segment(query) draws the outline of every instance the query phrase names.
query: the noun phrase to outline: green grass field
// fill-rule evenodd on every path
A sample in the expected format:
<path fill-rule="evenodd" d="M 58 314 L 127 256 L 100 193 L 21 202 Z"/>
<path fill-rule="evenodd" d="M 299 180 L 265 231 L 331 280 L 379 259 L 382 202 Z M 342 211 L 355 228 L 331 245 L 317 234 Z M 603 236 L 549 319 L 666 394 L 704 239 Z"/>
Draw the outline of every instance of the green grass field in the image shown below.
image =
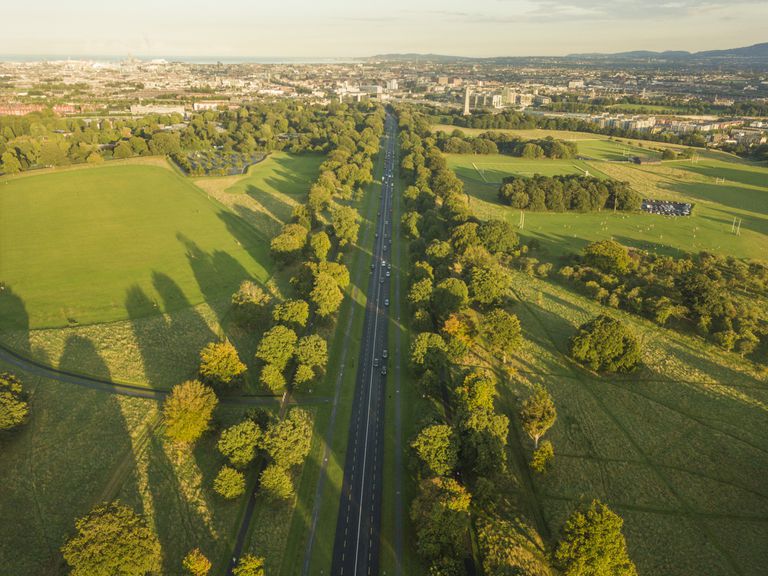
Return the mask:
<path fill-rule="evenodd" d="M 1 328 L 33 329 L 108 322 L 172 311 L 229 296 L 243 278 L 252 277 L 265 282 L 271 273 L 267 237 L 209 198 L 182 176 L 168 168 L 138 164 L 110 165 L 0 180 L 0 279 L 6 288 L 0 296 Z"/>
<path fill-rule="evenodd" d="M 504 176 L 513 174 L 526 175 L 532 171 L 547 175 L 576 173 L 585 168 L 592 175 L 627 181 L 645 198 L 687 201 L 695 204 L 693 215 L 687 218 L 670 218 L 642 213 L 614 213 L 610 211 L 593 213 L 525 213 L 525 228 L 518 231 L 524 239 L 539 239 L 552 256 L 580 250 L 589 241 L 613 238 L 627 245 L 658 252 L 675 254 L 707 250 L 746 258 L 765 259 L 768 252 L 768 168 L 744 162 L 722 153 L 704 153 L 697 162 L 675 161 L 659 164 L 637 165 L 628 163 L 551 160 L 524 160 L 519 158 L 473 155 L 446 155 L 450 166 L 464 182 L 473 211 L 480 218 L 504 218 L 516 224 L 520 223 L 520 211 L 499 203 L 497 198 L 498 184 Z M 740 235 L 730 233 L 734 218 L 742 219 Z M 487 183 L 473 164 L 482 169 L 481 161 L 494 160 L 484 167 Z"/>
<path fill-rule="evenodd" d="M 768 470 L 768 376 L 734 354 L 726 353 L 696 338 L 670 331 L 633 316 L 613 310 L 642 341 L 644 366 L 634 375 L 600 377 L 582 369 L 566 359 L 568 338 L 582 322 L 605 310 L 597 304 L 551 283 L 514 273 L 515 312 L 520 318 L 526 342 L 513 361 L 513 376 L 500 386 L 499 405 L 513 418 L 532 384 L 541 383 L 553 393 L 559 417 L 548 436 L 555 446 L 554 466 L 545 476 L 534 476 L 535 495 L 530 506 L 540 509 L 554 538 L 575 505 L 598 497 L 622 515 L 630 553 L 640 574 L 691 575 L 761 575 L 768 560 L 768 491 L 763 480 Z M 522 439 L 530 451 L 531 441 Z"/>

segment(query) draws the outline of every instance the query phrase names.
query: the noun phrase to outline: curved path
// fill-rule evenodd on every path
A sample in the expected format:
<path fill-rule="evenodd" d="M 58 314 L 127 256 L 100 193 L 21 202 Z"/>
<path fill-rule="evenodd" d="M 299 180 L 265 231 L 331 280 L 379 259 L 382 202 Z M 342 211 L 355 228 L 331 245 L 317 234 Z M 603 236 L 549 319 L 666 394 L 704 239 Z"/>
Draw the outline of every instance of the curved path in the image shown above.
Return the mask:
<path fill-rule="evenodd" d="M 5 346 L 0 343 L 0 360 L 23 370 L 33 375 L 109 393 L 161 401 L 170 393 L 170 390 L 160 390 L 134 385 L 117 382 L 107 379 L 84 375 L 56 368 L 41 362 L 28 358 Z M 256 405 L 280 405 L 282 396 L 269 394 L 259 395 L 240 394 L 220 397 L 219 402 L 225 404 Z M 322 404 L 330 402 L 330 398 L 324 397 L 295 398 L 292 394 L 287 403 L 296 404 Z"/>

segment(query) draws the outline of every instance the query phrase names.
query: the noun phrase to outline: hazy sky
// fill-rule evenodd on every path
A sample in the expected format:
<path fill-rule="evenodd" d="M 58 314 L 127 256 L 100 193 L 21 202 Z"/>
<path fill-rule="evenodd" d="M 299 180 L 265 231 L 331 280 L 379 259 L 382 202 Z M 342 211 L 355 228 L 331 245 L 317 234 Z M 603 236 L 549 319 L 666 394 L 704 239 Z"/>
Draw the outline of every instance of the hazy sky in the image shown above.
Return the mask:
<path fill-rule="evenodd" d="M 82 55 L 233 56 L 264 57 L 286 56 L 305 57 L 365 56 L 388 52 L 423 52 L 475 56 L 561 55 L 573 52 L 682 49 L 691 51 L 743 46 L 768 41 L 768 0 L 356 0 L 130 0 L 122 2 L 98 0 L 39 0 L 5 2 L 0 28 L 0 54 Z"/>

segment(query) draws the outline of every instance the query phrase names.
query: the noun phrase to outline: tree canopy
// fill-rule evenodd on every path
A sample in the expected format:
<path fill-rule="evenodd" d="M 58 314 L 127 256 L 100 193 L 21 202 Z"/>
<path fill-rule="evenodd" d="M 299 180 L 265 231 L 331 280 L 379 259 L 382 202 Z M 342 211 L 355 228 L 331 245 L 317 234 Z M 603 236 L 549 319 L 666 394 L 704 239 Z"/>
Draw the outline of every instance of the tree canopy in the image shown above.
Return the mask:
<path fill-rule="evenodd" d="M 242 374 L 246 371 L 246 366 L 241 361 L 235 347 L 228 341 L 214 343 L 209 343 L 200 353 L 201 363 L 199 368 L 201 379 L 212 386 L 217 387 L 227 387 L 238 383 Z"/>
<path fill-rule="evenodd" d="M 23 389 L 21 380 L 13 374 L 5 372 L 0 374 L 0 431 L 13 429 L 23 423 L 28 413 L 29 409 L 28 403 Z"/>
<path fill-rule="evenodd" d="M 570 344 L 570 351 L 572 358 L 596 371 L 615 372 L 629 372 L 635 369 L 641 360 L 639 341 L 630 333 L 619 320 L 605 315 L 601 315 L 582 325 L 571 339 Z"/>
<path fill-rule="evenodd" d="M 191 444 L 197 441 L 208 428 L 214 410 L 218 404 L 218 400 L 213 390 L 196 380 L 191 380 L 175 386 L 166 400 L 163 407 L 166 435 L 176 442 L 184 444 Z"/>

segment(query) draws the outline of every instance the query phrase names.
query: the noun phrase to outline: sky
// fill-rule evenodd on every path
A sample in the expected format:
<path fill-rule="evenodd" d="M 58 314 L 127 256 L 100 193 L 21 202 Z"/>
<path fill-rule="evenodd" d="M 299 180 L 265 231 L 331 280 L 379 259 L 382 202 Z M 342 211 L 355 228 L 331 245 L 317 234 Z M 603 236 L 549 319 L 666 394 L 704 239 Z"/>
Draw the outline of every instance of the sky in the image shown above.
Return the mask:
<path fill-rule="evenodd" d="M 412 52 L 484 57 L 506 56 L 559 55 L 584 52 L 612 52 L 641 49 L 694 51 L 745 46 L 768 41 L 768 0 L 314 0 L 130 0 L 126 2 L 83 0 L 38 0 L 34 2 L 7 2 L 0 23 L 0 55 L 82 56 L 87 55 L 178 57 L 206 56 L 263 58 L 276 57 L 331 58 L 370 56 L 375 54 Z"/>

